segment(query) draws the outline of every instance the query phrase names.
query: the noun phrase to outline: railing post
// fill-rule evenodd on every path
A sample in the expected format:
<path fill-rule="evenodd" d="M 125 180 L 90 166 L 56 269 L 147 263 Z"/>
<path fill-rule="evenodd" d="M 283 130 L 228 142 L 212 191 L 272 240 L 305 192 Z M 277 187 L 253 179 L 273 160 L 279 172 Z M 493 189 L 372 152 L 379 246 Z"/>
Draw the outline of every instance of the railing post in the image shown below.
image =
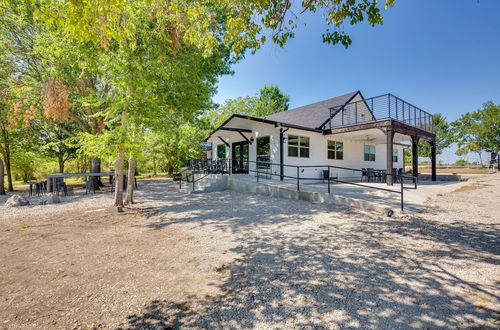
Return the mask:
<path fill-rule="evenodd" d="M 257 184 L 259 181 L 259 171 L 258 162 L 256 162 L 256 168 L 257 180 Z"/>
<path fill-rule="evenodd" d="M 328 175 L 328 194 L 330 194 L 330 166 L 328 166 L 328 171 L 327 169 L 328 173 L 327 173 Z"/>
<path fill-rule="evenodd" d="M 398 99 L 395 99 L 396 103 L 396 118 L 398 121 Z"/>
<path fill-rule="evenodd" d="M 192 190 L 194 193 L 195 189 L 195 175 L 196 174 L 192 173 Z"/>
<path fill-rule="evenodd" d="M 390 94 L 388 94 L 388 117 L 390 120 L 391 116 L 391 112 L 390 101 Z"/>
<path fill-rule="evenodd" d="M 403 191 L 403 176 L 401 176 L 400 179 L 401 195 L 401 211 L 403 211 L 404 207 Z"/>
<path fill-rule="evenodd" d="M 299 175 L 300 175 L 299 172 L 299 166 L 297 166 L 297 191 L 300 191 L 300 184 L 299 180 L 300 182 Z"/>

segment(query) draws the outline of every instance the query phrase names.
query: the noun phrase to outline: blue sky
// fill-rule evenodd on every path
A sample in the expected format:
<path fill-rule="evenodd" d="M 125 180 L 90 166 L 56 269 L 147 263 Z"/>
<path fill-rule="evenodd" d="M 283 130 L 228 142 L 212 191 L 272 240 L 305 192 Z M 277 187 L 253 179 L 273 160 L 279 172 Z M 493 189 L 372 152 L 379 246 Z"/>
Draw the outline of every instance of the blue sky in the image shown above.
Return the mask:
<path fill-rule="evenodd" d="M 384 11 L 384 24 L 374 28 L 365 23 L 344 28 L 353 38 L 353 44 L 347 49 L 340 45 L 334 46 L 322 43 L 321 36 L 325 29 L 325 23 L 320 15 L 301 16 L 301 22 L 307 25 L 298 29 L 295 37 L 283 48 L 268 43 L 254 55 L 249 54 L 233 68 L 236 74 L 220 78 L 218 93 L 213 100 L 218 103 L 223 103 L 225 99 L 256 94 L 263 85 L 276 84 L 291 97 L 290 108 L 315 102 L 356 90 L 361 90 L 365 98 L 390 92 L 432 113 L 442 112 L 448 120 L 455 120 L 463 113 L 477 109 L 488 99 L 500 104 L 500 0 L 396 0 L 396 6 Z M 452 162 L 457 158 L 452 150 L 448 150 L 437 158 Z M 470 154 L 469 159 L 478 158 Z"/>

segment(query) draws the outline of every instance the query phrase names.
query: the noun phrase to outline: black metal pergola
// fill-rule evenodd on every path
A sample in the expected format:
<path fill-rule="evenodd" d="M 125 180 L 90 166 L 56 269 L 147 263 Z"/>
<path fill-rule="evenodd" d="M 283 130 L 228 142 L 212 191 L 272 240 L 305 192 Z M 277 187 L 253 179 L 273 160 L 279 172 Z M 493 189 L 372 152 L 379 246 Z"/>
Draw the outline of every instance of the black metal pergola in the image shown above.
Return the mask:
<path fill-rule="evenodd" d="M 432 181 L 436 181 L 436 136 L 434 133 L 433 120 L 433 116 L 429 113 L 391 94 L 385 94 L 379 96 L 360 100 L 330 109 L 330 119 L 322 126 L 324 135 L 337 134 L 372 129 L 380 129 L 385 133 L 387 141 L 387 173 L 392 173 L 393 168 L 392 153 L 394 142 L 394 135 L 397 133 L 405 135 L 410 137 L 412 141 L 412 175 L 418 177 L 418 143 L 421 139 L 429 143 L 431 148 L 431 153 Z M 389 177 L 387 183 L 392 186 L 392 177 Z"/>

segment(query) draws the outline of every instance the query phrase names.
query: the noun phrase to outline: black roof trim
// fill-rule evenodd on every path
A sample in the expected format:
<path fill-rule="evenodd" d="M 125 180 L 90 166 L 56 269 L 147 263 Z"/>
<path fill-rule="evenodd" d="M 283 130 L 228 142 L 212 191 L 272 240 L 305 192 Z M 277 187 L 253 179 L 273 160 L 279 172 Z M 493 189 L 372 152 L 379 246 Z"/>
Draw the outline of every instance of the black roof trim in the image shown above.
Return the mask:
<path fill-rule="evenodd" d="M 315 129 L 307 127 L 279 122 L 267 119 L 238 114 L 234 114 L 226 120 L 216 129 L 212 131 L 209 135 L 204 141 L 207 141 L 213 134 L 219 130 L 231 120 L 234 118 L 238 118 L 250 120 L 264 123 L 268 124 L 273 125 L 276 127 L 287 127 L 292 128 L 309 131 L 316 132 L 323 132 L 323 130 L 321 129 Z"/>
<path fill-rule="evenodd" d="M 339 112 L 358 95 L 360 95 L 363 100 L 365 100 L 364 99 L 360 91 L 361 90 L 359 90 L 355 92 L 355 94 L 346 101 L 343 105 L 339 107 L 339 109 L 324 122 L 317 128 L 322 130 L 326 128 L 324 128 L 325 124 L 332 120 L 334 116 L 338 114 L 338 112 Z"/>

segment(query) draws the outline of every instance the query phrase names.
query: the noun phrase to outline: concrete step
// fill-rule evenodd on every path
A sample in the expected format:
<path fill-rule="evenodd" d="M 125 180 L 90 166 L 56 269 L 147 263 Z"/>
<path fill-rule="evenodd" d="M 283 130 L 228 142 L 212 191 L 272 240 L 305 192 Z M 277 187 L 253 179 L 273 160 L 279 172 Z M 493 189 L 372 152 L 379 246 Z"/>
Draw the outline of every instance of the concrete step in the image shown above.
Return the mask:
<path fill-rule="evenodd" d="M 189 183 L 179 190 L 180 193 L 201 193 L 206 192 L 221 191 L 226 189 L 227 185 L 227 176 L 219 174 L 214 174 L 210 175 L 204 177 L 195 183 L 195 191 L 193 191 L 192 184 L 193 183 Z M 195 180 L 199 179 L 199 177 L 195 177 Z"/>

